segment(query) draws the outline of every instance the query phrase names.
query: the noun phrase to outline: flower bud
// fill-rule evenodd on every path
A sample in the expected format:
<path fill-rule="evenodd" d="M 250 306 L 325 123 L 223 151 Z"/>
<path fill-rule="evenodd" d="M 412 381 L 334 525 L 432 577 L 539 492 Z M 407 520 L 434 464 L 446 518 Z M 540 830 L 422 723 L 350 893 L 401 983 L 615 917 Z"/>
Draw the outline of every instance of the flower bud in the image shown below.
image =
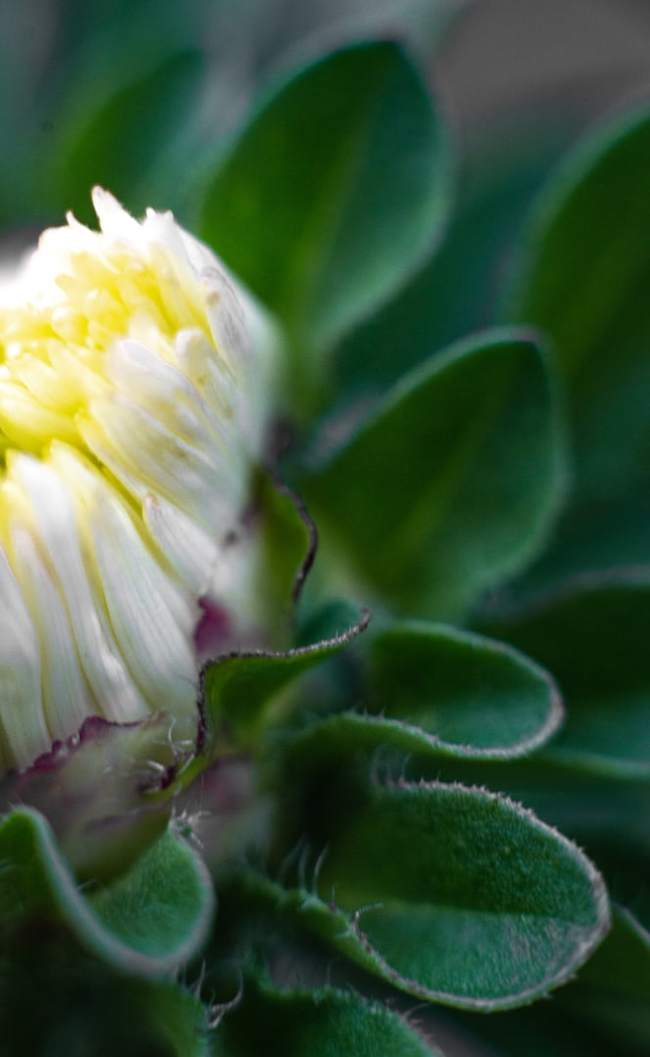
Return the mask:
<path fill-rule="evenodd" d="M 69 216 L 67 226 L 45 231 L 34 254 L 0 293 L 0 452 L 3 462 L 0 509 L 0 768 L 25 767 L 56 740 L 70 737 L 91 714 L 121 723 L 139 720 L 160 709 L 169 712 L 184 737 L 196 724 L 197 660 L 194 645 L 200 598 L 210 589 L 246 503 L 250 466 L 260 453 L 268 412 L 275 360 L 272 330 L 250 298 L 234 284 L 215 255 L 176 224 L 171 214 L 148 211 L 142 223 L 129 216 L 108 193 L 96 187 L 92 195 L 101 230 L 93 232 Z"/>

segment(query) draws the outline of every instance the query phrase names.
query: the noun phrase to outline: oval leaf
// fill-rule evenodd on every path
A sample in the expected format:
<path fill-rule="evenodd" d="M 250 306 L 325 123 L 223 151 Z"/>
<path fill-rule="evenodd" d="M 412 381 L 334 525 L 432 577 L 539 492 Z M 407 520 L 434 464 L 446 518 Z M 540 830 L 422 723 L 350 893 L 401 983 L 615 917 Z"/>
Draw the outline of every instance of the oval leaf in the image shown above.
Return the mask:
<path fill-rule="evenodd" d="M 539 326 L 552 336 L 556 362 L 565 380 L 576 455 L 575 497 L 557 544 L 543 569 L 555 575 L 650 559 L 650 470 L 650 430 L 647 409 L 650 398 L 650 360 L 646 354 L 650 337 L 650 261 L 647 250 L 650 234 L 650 208 L 646 176 L 650 163 L 650 111 L 647 107 L 597 132 L 572 155 L 542 197 L 531 221 L 510 304 L 510 318 Z"/>
<path fill-rule="evenodd" d="M 348 993 L 328 988 L 311 991 L 282 991 L 250 983 L 246 986 L 243 1000 L 234 1012 L 226 1014 L 215 1037 L 214 1057 L 275 1057 L 362 1057 L 367 1054 L 378 1057 L 440 1057 L 440 1050 L 430 1048 L 399 1016 L 379 1004 L 367 1002 L 354 992 Z"/>
<path fill-rule="evenodd" d="M 242 879 L 249 900 L 287 914 L 366 968 L 405 992 L 429 1001 L 475 1010 L 505 1009 L 525 1004 L 567 981 L 601 940 L 609 925 L 607 898 L 602 878 L 577 847 L 513 801 L 481 790 L 437 783 L 376 788 L 358 810 L 345 801 L 345 816 L 340 810 L 337 829 L 312 836 L 326 848 L 315 867 L 313 888 L 283 889 L 279 884 L 248 872 Z"/>
<path fill-rule="evenodd" d="M 130 870 L 113 883 L 99 887 L 90 894 L 82 894 L 56 844 L 50 827 L 40 814 L 29 808 L 16 808 L 0 822 L 0 905 L 1 909 L 0 927 L 9 930 L 36 915 L 49 917 L 66 925 L 86 949 L 102 960 L 125 972 L 145 976 L 163 976 L 187 962 L 205 940 L 213 915 L 214 899 L 211 881 L 202 862 L 184 841 L 169 831 L 146 851 Z"/>
<path fill-rule="evenodd" d="M 492 623 L 490 629 L 545 665 L 558 681 L 566 704 L 567 716 L 563 730 L 546 752 L 555 758 L 597 774 L 633 779 L 647 779 L 650 775 L 650 658 L 647 641 L 647 630 L 650 619 L 650 580 L 622 575 L 576 582 L 526 614 Z"/>
<path fill-rule="evenodd" d="M 203 211 L 201 232 L 228 264 L 282 320 L 295 340 L 317 349 L 330 345 L 342 332 L 384 298 L 407 276 L 432 243 L 445 212 L 448 196 L 448 165 L 444 137 L 421 75 L 398 44 L 385 41 L 355 44 L 326 55 L 292 73 L 264 99 L 211 179 Z"/>
<path fill-rule="evenodd" d="M 499 579 L 511 575 L 532 558 L 545 539 L 557 510 L 563 487 L 564 448 L 555 399 L 540 348 L 533 340 L 517 332 L 488 332 L 446 351 L 405 377 L 348 442 L 311 465 L 300 486 L 318 517 L 325 544 L 327 528 L 374 588 L 400 607 L 437 616 L 454 616 Z"/>

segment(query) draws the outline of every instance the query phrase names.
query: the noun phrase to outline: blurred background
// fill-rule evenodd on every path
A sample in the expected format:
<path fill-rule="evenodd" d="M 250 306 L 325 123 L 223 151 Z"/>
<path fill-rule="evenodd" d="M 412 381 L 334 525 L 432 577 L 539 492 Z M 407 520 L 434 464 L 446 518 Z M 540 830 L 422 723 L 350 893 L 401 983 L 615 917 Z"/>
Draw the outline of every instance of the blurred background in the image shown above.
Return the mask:
<path fill-rule="evenodd" d="M 444 303 L 444 324 L 436 324 L 436 341 L 443 343 L 489 320 L 498 278 L 531 198 L 561 153 L 596 119 L 647 93 L 650 85 L 650 5 L 644 0 L 461 0 L 93 0 L 0 0 L 0 211 L 1 253 L 5 260 L 45 224 L 61 221 L 67 208 L 90 221 L 89 186 L 99 181 L 137 212 L 147 205 L 172 208 L 190 226 L 203 179 L 252 102 L 277 72 L 324 46 L 369 34 L 400 35 L 423 62 L 452 131 L 458 160 L 456 220 L 434 267 L 424 271 L 409 292 L 413 318 L 436 314 Z M 420 359 L 419 333 L 431 344 L 431 328 L 421 324 L 411 340 L 413 363 Z M 377 349 L 377 371 L 381 371 L 381 349 Z M 471 233 L 472 253 L 465 251 Z"/>

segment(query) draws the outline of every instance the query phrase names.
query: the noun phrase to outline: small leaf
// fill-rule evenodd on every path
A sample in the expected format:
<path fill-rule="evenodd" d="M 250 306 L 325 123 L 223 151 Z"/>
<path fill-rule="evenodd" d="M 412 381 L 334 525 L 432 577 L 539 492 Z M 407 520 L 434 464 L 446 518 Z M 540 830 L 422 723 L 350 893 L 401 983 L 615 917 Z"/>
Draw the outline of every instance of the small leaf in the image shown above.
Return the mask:
<path fill-rule="evenodd" d="M 630 779 L 647 779 L 650 775 L 650 654 L 648 650 L 647 630 L 650 619 L 650 578 L 625 574 L 581 580 L 550 597 L 528 613 L 492 622 L 489 629 L 544 664 L 558 681 L 567 709 L 566 723 L 559 736 L 546 751 L 548 755 L 592 773 Z"/>
<path fill-rule="evenodd" d="M 0 858 L 3 867 L 0 873 L 0 929 L 11 931 L 35 916 L 44 917 L 66 925 L 85 949 L 116 968 L 134 975 L 155 977 L 167 974 L 188 961 L 205 940 L 212 919 L 214 898 L 211 883 L 204 866 L 187 844 L 169 831 L 145 852 L 129 871 L 111 884 L 98 887 L 88 894 L 81 893 L 45 819 L 33 809 L 16 808 L 0 822 Z"/>
<path fill-rule="evenodd" d="M 432 244 L 447 208 L 449 168 L 443 134 L 421 75 L 398 44 L 383 41 L 358 43 L 324 56 L 294 72 L 267 95 L 235 141 L 209 183 L 200 232 L 250 288 L 283 321 L 300 350 L 325 348 L 401 283 Z M 315 365 L 304 362 L 295 365 L 309 376 Z"/>
<path fill-rule="evenodd" d="M 608 927 L 607 899 L 601 876 L 577 847 L 512 801 L 481 790 L 439 784 L 401 785 L 374 789 L 360 807 L 346 794 L 338 804 L 336 824 L 324 824 L 309 834 L 312 848 L 324 847 L 314 879 L 318 894 L 305 888 L 288 889 L 249 871 L 239 881 L 250 904 L 269 907 L 312 931 L 367 969 L 404 991 L 428 1001 L 477 1010 L 505 1009 L 528 1003 L 568 980 L 601 940 Z M 332 819 L 320 804 L 318 818 Z"/>
<path fill-rule="evenodd" d="M 479 593 L 525 566 L 546 539 L 562 494 L 564 448 L 555 399 L 541 350 L 533 340 L 516 331 L 487 332 L 450 349 L 405 377 L 345 445 L 315 461 L 299 485 L 316 515 L 325 545 L 328 530 L 372 586 L 395 605 L 430 616 L 454 616 L 474 601 Z"/>
<path fill-rule="evenodd" d="M 538 326 L 551 335 L 556 363 L 565 381 L 576 457 L 575 494 L 556 546 L 543 566 L 548 576 L 650 560 L 650 505 L 647 498 L 650 481 L 650 432 L 647 409 L 650 398 L 650 361 L 646 353 L 650 336 L 650 309 L 647 291 L 650 280 L 650 261 L 647 250 L 650 235 L 650 208 L 646 177 L 650 161 L 650 111 L 646 106 L 590 136 L 568 160 L 548 186 L 532 216 L 510 304 L 510 318 Z"/>
<path fill-rule="evenodd" d="M 201 709 L 207 725 L 208 754 L 222 738 L 224 727 L 240 747 L 245 744 L 250 745 L 261 732 L 268 721 L 269 713 L 278 695 L 299 676 L 341 650 L 366 628 L 369 617 L 365 612 L 356 624 L 339 634 L 308 646 L 302 646 L 283 652 L 264 651 L 236 652 L 219 657 L 204 666 L 201 678 Z"/>
<path fill-rule="evenodd" d="M 354 992 L 345 992 L 327 988 L 311 991 L 282 991 L 250 982 L 245 987 L 243 1002 L 232 1012 L 226 1014 L 215 1036 L 214 1057 L 309 1057 L 431 1057 L 441 1057 L 440 1051 L 432 1048 L 395 1013 L 376 1003 L 367 1002 Z"/>

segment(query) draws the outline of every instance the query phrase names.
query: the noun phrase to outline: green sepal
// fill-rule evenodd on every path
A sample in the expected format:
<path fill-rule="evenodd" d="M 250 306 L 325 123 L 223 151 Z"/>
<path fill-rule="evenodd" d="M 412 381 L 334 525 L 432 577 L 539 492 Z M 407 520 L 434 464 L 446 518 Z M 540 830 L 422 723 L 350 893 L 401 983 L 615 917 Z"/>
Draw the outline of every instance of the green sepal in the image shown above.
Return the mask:
<path fill-rule="evenodd" d="M 49 824 L 37 811 L 20 807 L 4 817 L 0 823 L 0 930 L 7 936 L 36 918 L 65 925 L 84 949 L 115 968 L 135 976 L 164 977 L 188 961 L 204 943 L 214 914 L 214 892 L 204 864 L 190 846 L 170 829 L 149 848 L 129 870 L 112 883 L 82 891 L 58 847 Z"/>
<path fill-rule="evenodd" d="M 510 319 L 540 327 L 551 336 L 555 363 L 564 380 L 575 452 L 574 495 L 557 540 L 535 576 L 534 586 L 577 572 L 648 561 L 650 557 L 650 502 L 648 498 L 650 443 L 647 409 L 650 396 L 650 362 L 646 353 L 650 336 L 648 243 L 650 239 L 650 209 L 646 176 L 650 163 L 650 111 L 646 105 L 606 125 L 581 143 L 546 187 L 531 218 L 508 301 Z"/>
<path fill-rule="evenodd" d="M 295 69 L 270 90 L 238 135 L 209 181 L 199 230 L 226 262 L 287 327 L 297 356 L 292 375 L 297 392 L 311 402 L 322 396 L 322 351 L 395 289 L 431 247 L 445 215 L 449 196 L 449 164 L 444 133 L 433 109 L 423 77 L 399 45 L 389 40 L 351 44 Z"/>
<path fill-rule="evenodd" d="M 234 896 L 254 912 L 268 911 L 310 931 L 372 973 L 405 992 L 425 1000 L 468 1009 L 488 1011 L 515 1007 L 532 1001 L 567 981 L 589 956 L 608 930 L 609 916 L 605 887 L 596 869 L 577 847 L 516 803 L 483 790 L 436 783 L 402 784 L 374 788 L 361 804 L 345 792 L 327 814 L 319 807 L 320 828 L 305 833 L 304 846 L 312 855 L 299 863 L 299 876 L 313 878 L 292 889 L 248 869 L 233 884 Z"/>
<path fill-rule="evenodd" d="M 325 550 L 336 547 L 375 591 L 403 610 L 436 617 L 455 617 L 482 592 L 520 569 L 535 556 L 548 535 L 564 491 L 564 443 L 555 390 L 547 372 L 545 354 L 535 339 L 522 331 L 487 331 L 448 349 L 406 376 L 342 446 L 310 460 L 299 485 L 318 521 Z"/>
<path fill-rule="evenodd" d="M 632 780 L 647 780 L 650 776 L 650 654 L 648 650 L 647 631 L 650 620 L 650 577 L 643 573 L 620 572 L 596 577 L 577 579 L 520 614 L 493 620 L 487 626 L 491 632 L 512 643 L 545 666 L 558 681 L 566 706 L 566 722 L 560 734 L 545 752 L 548 756 L 593 774 Z"/>
<path fill-rule="evenodd" d="M 297 990 L 285 991 L 249 978 L 245 982 L 243 999 L 232 1012 L 226 1012 L 215 1035 L 212 1057 L 312 1057 L 436 1057 L 442 1057 L 440 1050 L 429 1045 L 398 1015 L 381 1004 L 366 1001 L 353 991 L 345 992 L 328 987 L 311 990 Z"/>

